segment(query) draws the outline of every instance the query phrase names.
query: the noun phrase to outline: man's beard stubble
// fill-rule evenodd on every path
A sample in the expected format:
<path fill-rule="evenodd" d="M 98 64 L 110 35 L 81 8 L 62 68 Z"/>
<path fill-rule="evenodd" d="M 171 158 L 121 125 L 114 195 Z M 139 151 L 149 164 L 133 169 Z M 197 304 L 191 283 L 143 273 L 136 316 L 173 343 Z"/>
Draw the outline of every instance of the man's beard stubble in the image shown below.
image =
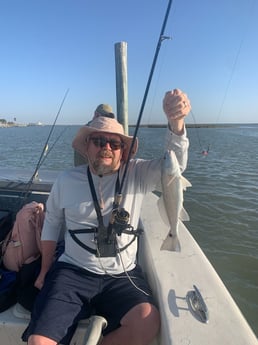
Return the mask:
<path fill-rule="evenodd" d="M 104 149 L 98 153 L 98 154 L 94 162 L 92 162 L 92 164 L 93 168 L 97 175 L 101 176 L 112 172 L 116 170 L 117 164 L 118 163 L 114 160 L 114 156 L 112 152 L 108 150 Z M 108 165 L 107 165 L 103 163 L 102 158 L 112 158 L 112 163 Z"/>

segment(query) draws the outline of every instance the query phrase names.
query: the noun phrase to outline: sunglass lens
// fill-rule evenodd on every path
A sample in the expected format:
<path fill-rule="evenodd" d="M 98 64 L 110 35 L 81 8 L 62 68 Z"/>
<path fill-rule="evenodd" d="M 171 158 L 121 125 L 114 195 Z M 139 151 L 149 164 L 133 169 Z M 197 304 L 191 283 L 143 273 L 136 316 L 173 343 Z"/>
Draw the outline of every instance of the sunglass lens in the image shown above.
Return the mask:
<path fill-rule="evenodd" d="M 112 150 L 116 150 L 120 149 L 124 147 L 124 144 L 120 141 L 113 139 L 108 140 L 107 138 L 103 137 L 94 137 L 90 138 L 96 147 L 105 147 L 108 142 Z"/>

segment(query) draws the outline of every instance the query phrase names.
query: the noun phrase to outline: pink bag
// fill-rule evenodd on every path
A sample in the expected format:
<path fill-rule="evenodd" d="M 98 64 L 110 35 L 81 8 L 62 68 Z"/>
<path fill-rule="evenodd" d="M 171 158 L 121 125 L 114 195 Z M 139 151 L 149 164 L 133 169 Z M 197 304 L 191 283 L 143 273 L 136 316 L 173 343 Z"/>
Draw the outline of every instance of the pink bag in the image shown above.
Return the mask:
<path fill-rule="evenodd" d="M 34 201 L 28 204 L 27 204 L 17 213 L 15 222 L 11 232 L 7 236 L 4 241 L 3 248 L 3 262 L 5 267 L 9 270 L 18 272 L 23 264 L 27 264 L 32 262 L 38 258 L 41 254 L 40 238 L 44 220 L 44 205 L 40 203 Z"/>

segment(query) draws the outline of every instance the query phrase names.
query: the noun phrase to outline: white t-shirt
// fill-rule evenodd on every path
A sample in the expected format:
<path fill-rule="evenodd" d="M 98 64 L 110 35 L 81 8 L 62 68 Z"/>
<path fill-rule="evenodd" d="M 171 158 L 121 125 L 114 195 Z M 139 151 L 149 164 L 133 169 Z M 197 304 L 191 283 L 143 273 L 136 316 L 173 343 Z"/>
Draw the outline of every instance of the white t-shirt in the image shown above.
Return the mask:
<path fill-rule="evenodd" d="M 58 241 L 64 224 L 65 224 L 65 231 L 64 235 L 65 243 L 65 249 L 59 260 L 73 264 L 98 274 L 117 274 L 121 273 L 125 270 L 129 271 L 135 267 L 137 248 L 137 241 L 135 241 L 114 257 L 98 257 L 76 243 L 72 238 L 68 230 L 98 228 L 98 221 L 87 176 L 87 165 L 81 165 L 62 172 L 58 177 L 53 185 L 52 189 L 47 202 L 47 207 L 45 220 L 42 232 L 42 240 L 49 240 Z M 129 213 L 130 217 L 129 223 L 136 230 L 138 225 L 142 201 L 146 193 L 159 189 L 161 176 L 161 166 L 162 158 L 150 160 L 132 159 L 129 164 L 122 192 L 123 197 L 120 207 L 125 209 Z M 99 203 L 102 207 L 101 211 L 105 226 L 108 225 L 113 204 L 117 177 L 117 173 L 101 177 L 92 174 L 93 181 L 96 193 Z M 166 141 L 166 149 L 173 149 L 176 154 L 181 170 L 185 169 L 187 161 L 187 155 L 189 143 L 185 134 L 179 137 L 168 130 Z M 76 234 L 76 236 L 91 249 L 96 249 L 95 237 L 94 233 Z M 132 239 L 132 235 L 122 233 L 122 235 L 117 237 L 117 243 L 119 248 L 126 246 Z M 119 171 L 120 183 L 124 172 L 125 164 L 122 163 Z"/>

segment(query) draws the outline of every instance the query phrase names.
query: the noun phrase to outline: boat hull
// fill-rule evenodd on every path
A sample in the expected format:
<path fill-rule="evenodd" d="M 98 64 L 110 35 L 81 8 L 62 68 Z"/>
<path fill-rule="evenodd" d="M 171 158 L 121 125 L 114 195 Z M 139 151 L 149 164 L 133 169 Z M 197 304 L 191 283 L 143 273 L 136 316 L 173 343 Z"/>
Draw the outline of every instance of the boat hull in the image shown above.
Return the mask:
<path fill-rule="evenodd" d="M 160 248 L 168 232 L 168 228 L 161 219 L 156 205 L 158 197 L 153 194 L 146 197 L 142 207 L 141 216 L 141 225 L 144 230 L 144 238 L 140 241 L 139 260 L 146 273 L 160 310 L 162 320 L 159 345 L 198 345 L 202 344 L 209 345 L 222 344 L 257 345 L 257 339 L 217 273 L 183 223 L 180 223 L 179 235 L 181 246 L 181 252 L 161 251 Z M 208 323 L 201 322 L 193 313 L 186 296 L 192 290 L 194 285 L 198 287 L 207 306 L 209 319 Z"/>

